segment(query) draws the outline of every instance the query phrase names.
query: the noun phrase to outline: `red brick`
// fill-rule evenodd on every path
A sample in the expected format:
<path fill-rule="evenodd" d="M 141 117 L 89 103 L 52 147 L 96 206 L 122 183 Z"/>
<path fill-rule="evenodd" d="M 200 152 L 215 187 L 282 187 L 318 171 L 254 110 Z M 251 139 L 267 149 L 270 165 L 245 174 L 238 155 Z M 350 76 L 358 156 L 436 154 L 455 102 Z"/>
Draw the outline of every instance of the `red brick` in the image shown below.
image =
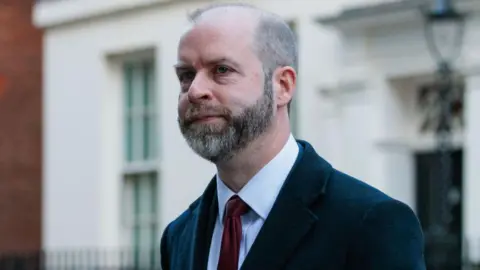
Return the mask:
<path fill-rule="evenodd" d="M 42 77 L 42 31 L 32 26 L 32 7 L 35 1 L 29 0 L 0 0 L 0 78 L 4 79 L 3 89 L 0 89 L 0 252 L 11 251 L 27 251 L 41 249 L 41 220 L 42 201 L 41 197 L 42 171 Z"/>

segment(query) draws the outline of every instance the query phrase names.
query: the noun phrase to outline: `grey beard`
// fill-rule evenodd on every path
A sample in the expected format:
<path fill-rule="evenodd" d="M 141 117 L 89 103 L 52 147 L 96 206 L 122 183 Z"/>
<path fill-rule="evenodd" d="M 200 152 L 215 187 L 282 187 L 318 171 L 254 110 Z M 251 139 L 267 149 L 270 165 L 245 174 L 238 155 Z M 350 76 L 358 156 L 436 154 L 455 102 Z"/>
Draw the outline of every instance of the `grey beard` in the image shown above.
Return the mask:
<path fill-rule="evenodd" d="M 231 127 L 227 127 L 227 131 L 221 134 L 217 134 L 213 135 L 209 134 L 204 134 L 201 136 L 188 136 L 186 140 L 188 144 L 192 149 L 196 153 L 200 156 L 214 163 L 222 161 L 227 161 L 231 159 L 234 155 L 233 149 L 235 149 L 234 141 L 236 141 L 235 131 Z"/>
<path fill-rule="evenodd" d="M 271 125 L 274 113 L 273 92 L 270 78 L 266 83 L 264 94 L 254 105 L 247 108 L 239 115 L 234 115 L 220 130 L 218 127 L 210 125 L 196 126 L 186 126 L 179 117 L 178 121 L 181 131 L 188 144 L 194 152 L 205 159 L 215 163 L 228 161 L 238 153 L 243 150 L 253 141 L 262 135 L 268 128 Z"/>

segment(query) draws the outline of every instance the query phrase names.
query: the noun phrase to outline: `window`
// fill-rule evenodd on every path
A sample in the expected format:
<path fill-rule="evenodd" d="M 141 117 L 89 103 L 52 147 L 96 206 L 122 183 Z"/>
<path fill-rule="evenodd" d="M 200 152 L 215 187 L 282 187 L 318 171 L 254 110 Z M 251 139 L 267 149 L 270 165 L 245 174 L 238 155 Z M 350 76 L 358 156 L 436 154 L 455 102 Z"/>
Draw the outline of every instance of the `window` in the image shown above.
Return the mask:
<path fill-rule="evenodd" d="M 155 112 L 156 114 L 155 97 L 154 76 L 153 63 L 149 61 L 143 61 L 139 62 L 133 62 L 126 63 L 124 68 L 125 88 L 125 111 L 125 161 L 129 164 L 142 164 L 149 161 L 151 162 L 156 160 L 156 142 L 157 138 L 155 133 L 156 123 Z"/>
<path fill-rule="evenodd" d="M 127 228 L 127 240 L 133 251 L 132 256 L 133 264 L 137 267 L 147 267 L 159 265 L 156 252 L 159 239 L 158 233 L 159 217 L 157 208 L 158 196 L 158 158 L 157 147 L 158 137 L 156 133 L 157 121 L 156 112 L 157 112 L 153 61 L 148 60 L 124 63 L 123 71 L 124 83 L 124 171 L 123 184 L 124 190 L 123 199 L 124 223 Z"/>

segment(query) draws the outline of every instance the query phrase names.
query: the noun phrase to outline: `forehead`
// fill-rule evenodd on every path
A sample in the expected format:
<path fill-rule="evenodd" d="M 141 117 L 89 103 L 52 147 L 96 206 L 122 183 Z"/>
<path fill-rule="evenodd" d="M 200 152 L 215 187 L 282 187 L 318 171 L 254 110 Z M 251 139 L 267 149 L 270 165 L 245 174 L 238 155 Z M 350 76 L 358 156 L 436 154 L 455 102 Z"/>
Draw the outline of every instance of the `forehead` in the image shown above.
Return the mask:
<path fill-rule="evenodd" d="M 251 17 L 240 14 L 230 14 L 232 16 L 225 16 L 229 14 L 218 14 L 217 17 L 212 18 L 213 14 L 209 14 L 209 17 L 202 19 L 190 28 L 183 36 L 180 41 L 178 49 L 178 60 L 181 62 L 187 62 L 207 60 L 213 58 L 231 58 L 239 60 L 244 60 L 253 54 L 252 48 L 255 26 L 254 22 Z"/>

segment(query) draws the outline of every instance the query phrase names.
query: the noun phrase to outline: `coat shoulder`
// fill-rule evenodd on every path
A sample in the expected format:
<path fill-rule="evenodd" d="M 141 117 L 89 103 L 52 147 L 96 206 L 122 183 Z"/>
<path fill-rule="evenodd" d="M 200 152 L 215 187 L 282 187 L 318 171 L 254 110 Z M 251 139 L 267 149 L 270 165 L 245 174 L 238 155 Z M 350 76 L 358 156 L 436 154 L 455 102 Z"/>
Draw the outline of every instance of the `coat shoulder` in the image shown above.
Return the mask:
<path fill-rule="evenodd" d="M 384 192 L 373 186 L 361 180 L 342 172 L 332 168 L 326 194 L 329 205 L 345 215 L 356 219 L 361 218 L 371 209 L 379 205 L 392 203 L 401 205 L 407 208 L 411 208 L 404 203 L 388 195 Z"/>
<path fill-rule="evenodd" d="M 342 212 L 340 216 L 346 238 L 345 242 L 348 247 L 348 269 L 424 269 L 423 251 L 424 243 L 421 225 L 413 210 L 405 203 L 393 198 L 376 188 L 362 181 L 337 171 L 332 174 L 331 189 L 331 205 L 337 210 Z"/>
<path fill-rule="evenodd" d="M 189 233 L 188 227 L 193 221 L 195 212 L 198 207 L 200 200 L 200 198 L 191 204 L 189 208 L 182 213 L 175 219 L 166 226 L 161 237 L 160 244 L 160 252 L 162 270 L 163 269 L 167 270 L 172 268 L 172 256 L 177 252 L 179 247 L 182 245 L 181 240 L 181 236 Z M 185 236 L 189 239 L 188 235 Z"/>
<path fill-rule="evenodd" d="M 165 233 L 167 233 L 171 235 L 178 235 L 184 230 L 194 217 L 194 215 L 200 203 L 201 198 L 198 198 L 182 213 L 167 225 L 167 230 L 166 228 Z"/>
<path fill-rule="evenodd" d="M 382 201 L 391 200 L 395 200 L 384 192 L 362 180 L 351 176 L 336 169 L 332 168 L 331 178 L 329 182 L 331 191 L 340 199 L 349 200 L 354 200 L 359 203 L 363 202 L 367 204 L 375 204 Z"/>
<path fill-rule="evenodd" d="M 194 220 L 195 214 L 198 210 L 201 198 L 198 198 L 182 213 L 176 218 L 167 225 L 163 232 L 161 239 L 161 245 L 162 255 L 165 256 L 170 253 L 177 245 L 180 237 L 185 235 L 188 239 L 190 237 L 185 234 L 193 233 L 193 231 L 189 230 L 190 226 L 188 225 L 195 221 Z"/>

